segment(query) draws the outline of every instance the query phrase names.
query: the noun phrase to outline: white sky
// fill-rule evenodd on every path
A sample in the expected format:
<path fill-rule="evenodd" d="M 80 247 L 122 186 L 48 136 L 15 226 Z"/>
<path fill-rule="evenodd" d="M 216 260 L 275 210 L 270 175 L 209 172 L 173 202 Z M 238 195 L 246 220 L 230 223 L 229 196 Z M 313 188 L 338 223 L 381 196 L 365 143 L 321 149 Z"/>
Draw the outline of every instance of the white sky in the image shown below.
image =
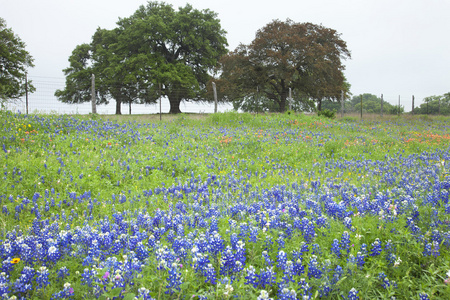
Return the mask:
<path fill-rule="evenodd" d="M 265 0 L 255 1 L 236 0 L 222 1 L 202 0 L 182 1 L 169 0 L 165 2 L 177 8 L 189 3 L 196 9 L 210 9 L 217 12 L 222 26 L 227 32 L 229 50 L 234 50 L 239 43 L 248 44 L 254 39 L 256 31 L 274 19 L 284 20 L 289 18 L 296 22 L 310 22 L 334 29 L 341 34 L 352 54 L 352 59 L 344 62 L 346 66 L 345 74 L 351 86 L 351 91 L 355 96 L 361 93 L 384 94 L 384 99 L 396 105 L 399 95 L 406 111 L 411 110 L 411 97 L 415 94 L 416 106 L 427 96 L 444 94 L 450 91 L 450 1 L 444 0 L 307 0 L 289 1 L 285 0 L 269 1 Z M 35 67 L 29 70 L 30 76 L 64 78 L 62 70 L 68 66 L 68 58 L 75 47 L 83 43 L 90 43 L 92 35 L 98 27 L 109 29 L 114 28 L 119 17 L 128 17 L 141 5 L 145 5 L 148 1 L 140 0 L 0 0 L 0 17 L 4 18 L 7 24 L 26 44 L 26 48 L 35 59 Z"/>

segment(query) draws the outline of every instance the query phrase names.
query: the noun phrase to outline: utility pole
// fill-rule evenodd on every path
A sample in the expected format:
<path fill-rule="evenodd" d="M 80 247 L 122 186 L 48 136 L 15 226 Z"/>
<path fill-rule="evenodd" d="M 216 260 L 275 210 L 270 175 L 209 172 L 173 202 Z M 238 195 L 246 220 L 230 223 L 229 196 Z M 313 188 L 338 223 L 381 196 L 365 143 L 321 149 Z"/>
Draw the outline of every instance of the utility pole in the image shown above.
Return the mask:
<path fill-rule="evenodd" d="M 341 90 L 341 117 L 343 117 L 344 111 L 344 92 L 345 91 Z"/>

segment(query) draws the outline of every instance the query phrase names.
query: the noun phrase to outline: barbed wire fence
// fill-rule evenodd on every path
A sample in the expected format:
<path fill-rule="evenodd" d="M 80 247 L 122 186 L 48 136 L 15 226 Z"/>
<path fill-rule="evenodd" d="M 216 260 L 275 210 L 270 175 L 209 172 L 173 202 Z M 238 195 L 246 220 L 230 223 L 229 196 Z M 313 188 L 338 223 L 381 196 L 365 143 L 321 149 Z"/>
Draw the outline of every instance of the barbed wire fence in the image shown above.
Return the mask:
<path fill-rule="evenodd" d="M 63 90 L 65 87 L 65 78 L 33 76 L 28 78 L 36 89 L 35 93 L 31 93 L 14 102 L 6 104 L 6 109 L 15 112 L 28 113 L 55 114 L 88 114 L 92 112 L 102 114 L 116 114 L 116 105 L 115 100 L 110 101 L 109 104 L 102 104 L 94 106 L 89 102 L 74 104 L 70 104 L 59 101 L 55 95 L 56 90 Z M 425 110 L 422 102 L 422 109 L 419 109 L 418 101 L 412 96 L 403 96 L 381 95 L 379 104 L 382 109 L 365 108 L 361 94 L 361 102 L 350 109 L 346 106 L 350 102 L 350 98 L 344 98 L 343 93 L 338 101 L 333 103 L 333 108 L 339 116 L 360 114 L 361 118 L 364 114 L 397 115 L 404 113 L 406 106 L 412 115 L 417 111 L 422 114 L 435 114 L 436 108 L 432 109 L 428 109 L 428 102 Z M 160 97 L 155 103 L 149 104 L 130 103 L 123 100 L 120 109 L 122 114 L 168 114 L 170 107 L 169 100 L 165 97 Z M 185 101 L 180 103 L 180 110 L 184 113 L 206 113 L 223 112 L 233 110 L 232 104 L 227 104 L 211 102 L 189 102 Z M 289 93 L 287 109 L 293 109 L 291 104 L 295 101 L 291 93 Z M 441 107 L 441 103 L 439 101 L 439 114 L 442 112 Z M 215 83 L 212 88 L 215 90 Z M 321 106 L 327 108 L 325 104 Z"/>

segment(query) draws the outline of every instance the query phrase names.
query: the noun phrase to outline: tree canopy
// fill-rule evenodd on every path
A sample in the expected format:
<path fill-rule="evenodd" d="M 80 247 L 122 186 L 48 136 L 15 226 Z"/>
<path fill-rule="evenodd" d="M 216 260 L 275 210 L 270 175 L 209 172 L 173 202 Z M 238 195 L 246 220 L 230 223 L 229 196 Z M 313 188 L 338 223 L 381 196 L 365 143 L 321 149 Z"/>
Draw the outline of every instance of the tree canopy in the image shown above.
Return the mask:
<path fill-rule="evenodd" d="M 235 108 L 244 108 L 249 105 L 251 98 L 254 103 L 261 103 L 260 99 L 264 100 L 268 109 L 283 112 L 290 106 L 297 106 L 311 109 L 311 100 L 316 102 L 320 111 L 322 99 L 339 100 L 342 91 L 347 92 L 348 88 L 343 72 L 345 68 L 341 61 L 351 57 L 346 44 L 335 30 L 310 23 L 296 23 L 289 19 L 285 21 L 274 20 L 258 31 L 254 40 L 250 45 L 240 45 L 233 51 L 223 57 L 220 62 L 221 72 L 220 77 L 217 81 L 220 87 L 221 101 L 232 101 Z M 288 98 L 291 92 L 292 97 Z"/>
<path fill-rule="evenodd" d="M 33 59 L 29 52 L 25 50 L 25 44 L 11 29 L 6 27 L 6 21 L 0 17 L 0 101 L 3 103 L 7 101 L 13 101 L 25 95 L 26 89 L 26 73 L 28 67 L 33 67 Z M 30 81 L 28 84 L 28 91 L 32 92 L 36 90 Z"/>
<path fill-rule="evenodd" d="M 77 46 L 69 59 L 70 67 L 64 70 L 66 77 L 66 89 L 55 92 L 60 101 L 72 103 L 89 101 L 88 83 L 92 74 L 96 74 L 97 102 L 104 103 L 113 98 L 116 102 L 116 113 L 120 113 L 120 102 L 152 103 L 161 95 L 168 97 L 170 104 L 170 113 L 180 113 L 180 101 L 202 100 L 206 85 L 210 77 L 209 73 L 216 65 L 220 57 L 226 53 L 227 42 L 216 13 L 209 10 L 196 10 L 189 4 L 176 10 L 169 4 L 154 2 L 149 2 L 146 6 L 142 5 L 134 14 L 127 18 L 119 19 L 116 28 L 112 30 L 98 29 L 92 38 L 91 43 Z"/>

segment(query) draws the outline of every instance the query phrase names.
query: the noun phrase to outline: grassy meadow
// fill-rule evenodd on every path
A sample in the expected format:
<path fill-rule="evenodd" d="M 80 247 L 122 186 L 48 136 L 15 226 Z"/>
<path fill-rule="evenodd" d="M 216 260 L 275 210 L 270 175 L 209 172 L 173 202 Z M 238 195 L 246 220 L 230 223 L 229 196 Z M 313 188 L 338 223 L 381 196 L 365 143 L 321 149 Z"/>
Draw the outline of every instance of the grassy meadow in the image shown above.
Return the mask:
<path fill-rule="evenodd" d="M 448 119 L 422 116 L 352 117 L 329 119 L 292 113 L 268 115 L 239 114 L 233 112 L 203 115 L 157 116 L 86 116 L 18 114 L 2 111 L 0 115 L 1 138 L 0 251 L 0 299 L 372 299 L 450 299 L 450 175 L 450 126 Z"/>

